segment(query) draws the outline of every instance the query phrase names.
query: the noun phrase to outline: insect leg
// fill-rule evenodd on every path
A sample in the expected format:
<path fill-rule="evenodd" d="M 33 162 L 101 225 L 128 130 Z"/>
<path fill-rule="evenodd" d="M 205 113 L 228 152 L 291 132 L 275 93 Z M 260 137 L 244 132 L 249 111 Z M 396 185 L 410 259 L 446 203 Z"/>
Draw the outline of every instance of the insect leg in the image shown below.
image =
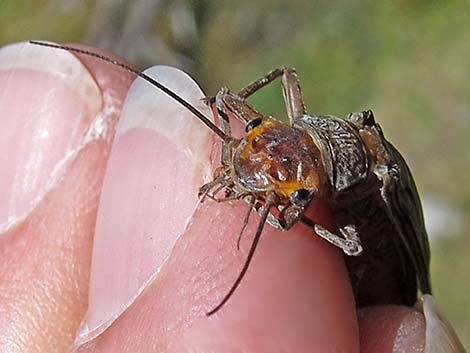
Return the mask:
<path fill-rule="evenodd" d="M 226 88 L 222 88 L 217 94 L 215 98 L 207 98 L 208 103 L 215 100 L 218 111 L 231 112 L 237 119 L 245 122 L 264 116 L 244 100 L 276 79 L 282 76 L 283 95 L 289 119 L 292 124 L 294 118 L 305 114 L 305 108 L 302 97 L 300 87 L 295 70 L 291 68 L 282 67 L 276 68 L 260 78 L 254 81 L 244 88 L 237 94 L 231 92 Z"/>
<path fill-rule="evenodd" d="M 282 77 L 281 84 L 282 82 L 283 95 L 288 116 L 290 124 L 292 125 L 295 118 L 306 114 L 305 104 L 304 103 L 298 78 L 296 73 L 294 69 L 286 69 Z"/>
<path fill-rule="evenodd" d="M 265 223 L 270 210 L 274 206 L 276 202 L 276 197 L 274 193 L 268 195 L 265 203 L 260 210 L 261 216 L 252 244 L 246 259 L 243 267 L 234 283 L 229 291 L 218 305 L 210 311 L 206 313 L 207 316 L 211 316 L 215 313 L 227 302 L 238 287 L 242 280 L 248 269 L 254 254 L 262 232 Z"/>
<path fill-rule="evenodd" d="M 347 240 L 352 242 L 353 243 L 357 244 L 356 246 L 362 251 L 361 241 L 356 229 L 357 228 L 353 225 L 347 225 L 340 228 L 339 227 L 339 231 L 343 237 Z"/>
<path fill-rule="evenodd" d="M 260 89 L 264 87 L 282 75 L 288 70 L 294 70 L 284 67 L 279 67 L 272 70 L 265 75 L 252 82 L 248 85 L 238 92 L 238 96 L 243 99 L 246 99 Z"/>
<path fill-rule="evenodd" d="M 231 163 L 232 159 L 232 155 L 233 149 L 231 143 L 226 141 L 222 141 L 221 162 L 222 166 L 227 166 Z M 220 117 L 220 122 L 222 131 L 228 136 L 231 136 L 231 128 L 229 118 L 227 114 L 225 114 L 222 110 L 218 110 L 218 113 Z"/>
<path fill-rule="evenodd" d="M 264 115 L 258 111 L 252 106 L 246 102 L 243 98 L 223 87 L 216 95 L 215 100 L 215 104 L 219 112 L 223 112 L 228 115 L 232 116 L 245 123 L 253 119 L 262 117 Z"/>
<path fill-rule="evenodd" d="M 216 177 L 211 181 L 205 184 L 200 187 L 198 192 L 198 196 L 201 202 L 205 199 L 206 195 L 207 197 L 211 191 L 217 186 L 222 188 L 230 184 L 231 180 L 227 178 L 226 174 L 228 173 L 224 171 L 222 171 L 222 175 Z"/>
<path fill-rule="evenodd" d="M 241 199 L 249 195 L 249 194 L 245 192 L 241 192 L 239 193 L 235 193 L 235 194 L 224 197 L 216 197 L 216 196 L 212 194 L 209 194 L 206 196 L 217 202 L 224 202 L 228 201 L 237 200 Z M 228 186 L 229 188 L 231 187 L 229 186 Z"/>
<path fill-rule="evenodd" d="M 222 88 L 217 94 L 215 98 L 206 98 L 208 102 L 214 101 L 219 112 L 232 113 L 235 117 L 243 122 L 247 122 L 256 118 L 264 116 L 244 100 L 277 78 L 282 77 L 281 82 L 285 104 L 289 120 L 292 124 L 295 118 L 304 115 L 306 112 L 297 75 L 294 69 L 283 67 L 272 70 L 267 74 L 253 82 L 244 88 L 237 94 L 231 92 L 226 88 Z"/>
<path fill-rule="evenodd" d="M 360 239 L 354 227 L 352 226 L 347 226 L 340 229 L 340 231 L 343 237 L 338 236 L 338 235 L 331 232 L 317 224 L 307 217 L 303 215 L 301 221 L 315 231 L 315 233 L 327 241 L 339 248 L 342 249 L 344 253 L 350 256 L 357 256 L 361 254 L 363 250 Z"/>
<path fill-rule="evenodd" d="M 273 70 L 264 76 L 251 83 L 240 91 L 238 94 L 239 98 L 245 99 L 277 78 L 281 76 L 282 91 L 289 120 L 292 124 L 295 118 L 306 114 L 306 111 L 298 78 L 294 68 L 281 67 Z"/>
<path fill-rule="evenodd" d="M 213 117 L 218 119 L 221 129 L 227 136 L 231 136 L 231 127 L 228 115 L 222 110 L 217 107 L 216 97 L 206 97 L 201 100 L 212 110 Z M 227 167 L 232 159 L 232 145 L 235 140 L 234 139 L 226 141 L 222 141 L 221 162 L 222 166 Z"/>

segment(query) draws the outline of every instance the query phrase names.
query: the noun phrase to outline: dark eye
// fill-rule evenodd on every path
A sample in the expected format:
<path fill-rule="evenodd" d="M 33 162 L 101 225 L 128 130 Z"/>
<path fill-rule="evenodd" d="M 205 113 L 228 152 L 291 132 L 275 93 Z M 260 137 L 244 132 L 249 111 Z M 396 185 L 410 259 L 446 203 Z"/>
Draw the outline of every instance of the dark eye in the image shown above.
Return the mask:
<path fill-rule="evenodd" d="M 290 200 L 293 204 L 301 206 L 305 206 L 312 198 L 312 194 L 309 190 L 305 189 L 299 189 L 295 191 L 290 195 Z"/>
<path fill-rule="evenodd" d="M 245 127 L 245 131 L 248 132 L 255 127 L 261 124 L 262 120 L 262 118 L 256 118 L 249 121 L 248 122 Z"/>

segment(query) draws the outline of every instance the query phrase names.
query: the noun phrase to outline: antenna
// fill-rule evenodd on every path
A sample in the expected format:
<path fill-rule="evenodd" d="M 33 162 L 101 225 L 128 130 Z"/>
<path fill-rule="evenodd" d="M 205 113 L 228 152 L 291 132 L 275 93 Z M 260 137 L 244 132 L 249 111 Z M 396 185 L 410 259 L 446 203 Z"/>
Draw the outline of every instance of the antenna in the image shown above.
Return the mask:
<path fill-rule="evenodd" d="M 172 98 L 192 113 L 203 123 L 222 139 L 224 141 L 228 142 L 232 139 L 219 128 L 208 118 L 196 108 L 183 98 L 167 87 L 143 72 L 133 67 L 116 60 L 107 57 L 94 52 L 73 47 L 32 40 L 28 42 L 31 44 L 73 52 L 93 57 L 122 68 L 132 73 L 148 82 Z"/>

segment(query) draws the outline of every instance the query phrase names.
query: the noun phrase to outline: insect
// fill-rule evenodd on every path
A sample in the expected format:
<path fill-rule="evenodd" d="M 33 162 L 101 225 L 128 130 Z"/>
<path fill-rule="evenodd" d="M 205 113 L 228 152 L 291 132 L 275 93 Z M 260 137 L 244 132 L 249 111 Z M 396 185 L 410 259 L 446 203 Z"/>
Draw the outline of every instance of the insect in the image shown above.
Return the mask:
<path fill-rule="evenodd" d="M 276 68 L 235 94 L 225 87 L 214 96 L 204 99 L 220 122 L 218 126 L 181 97 L 154 79 L 134 68 L 96 53 L 67 46 L 31 41 L 33 44 L 85 54 L 109 62 L 133 73 L 164 92 L 190 111 L 222 140 L 221 163 L 215 172 L 213 180 L 200 187 L 199 194 L 201 200 L 208 198 L 220 201 L 244 199 L 249 205 L 240 233 L 239 240 L 253 210 L 261 216 L 249 252 L 242 268 L 231 288 L 216 307 L 207 313 L 208 317 L 217 312 L 231 297 L 247 272 L 266 222 L 280 230 L 287 230 L 300 221 L 317 234 L 343 251 L 356 301 L 358 307 L 376 304 L 392 304 L 413 305 L 419 293 L 431 293 L 429 274 L 429 248 L 420 199 L 410 171 L 400 153 L 386 140 L 380 127 L 375 121 L 372 111 L 368 110 L 349 114 L 346 118 L 308 114 L 305 108 L 298 79 L 295 70 L 290 68 Z M 258 111 L 245 100 L 254 93 L 280 77 L 289 122 L 285 123 Z M 320 199 L 329 201 L 336 225 L 336 231 L 329 231 L 303 214 L 310 203 Z M 234 118 L 245 123 L 246 134 L 241 138 L 232 137 L 230 120 Z"/>

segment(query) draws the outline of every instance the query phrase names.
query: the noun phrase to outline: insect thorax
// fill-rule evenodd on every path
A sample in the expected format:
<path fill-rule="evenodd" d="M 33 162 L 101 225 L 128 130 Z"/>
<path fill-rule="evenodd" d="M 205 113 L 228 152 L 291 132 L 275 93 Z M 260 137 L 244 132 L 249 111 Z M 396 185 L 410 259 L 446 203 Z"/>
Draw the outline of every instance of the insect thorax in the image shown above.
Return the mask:
<path fill-rule="evenodd" d="M 328 176 L 329 181 L 334 191 L 339 192 L 345 190 L 366 179 L 369 172 L 369 162 L 365 148 L 356 127 L 346 120 L 333 116 L 316 116 L 304 115 L 294 120 L 294 126 L 298 127 L 308 132 L 312 137 L 320 150 L 325 170 Z"/>

